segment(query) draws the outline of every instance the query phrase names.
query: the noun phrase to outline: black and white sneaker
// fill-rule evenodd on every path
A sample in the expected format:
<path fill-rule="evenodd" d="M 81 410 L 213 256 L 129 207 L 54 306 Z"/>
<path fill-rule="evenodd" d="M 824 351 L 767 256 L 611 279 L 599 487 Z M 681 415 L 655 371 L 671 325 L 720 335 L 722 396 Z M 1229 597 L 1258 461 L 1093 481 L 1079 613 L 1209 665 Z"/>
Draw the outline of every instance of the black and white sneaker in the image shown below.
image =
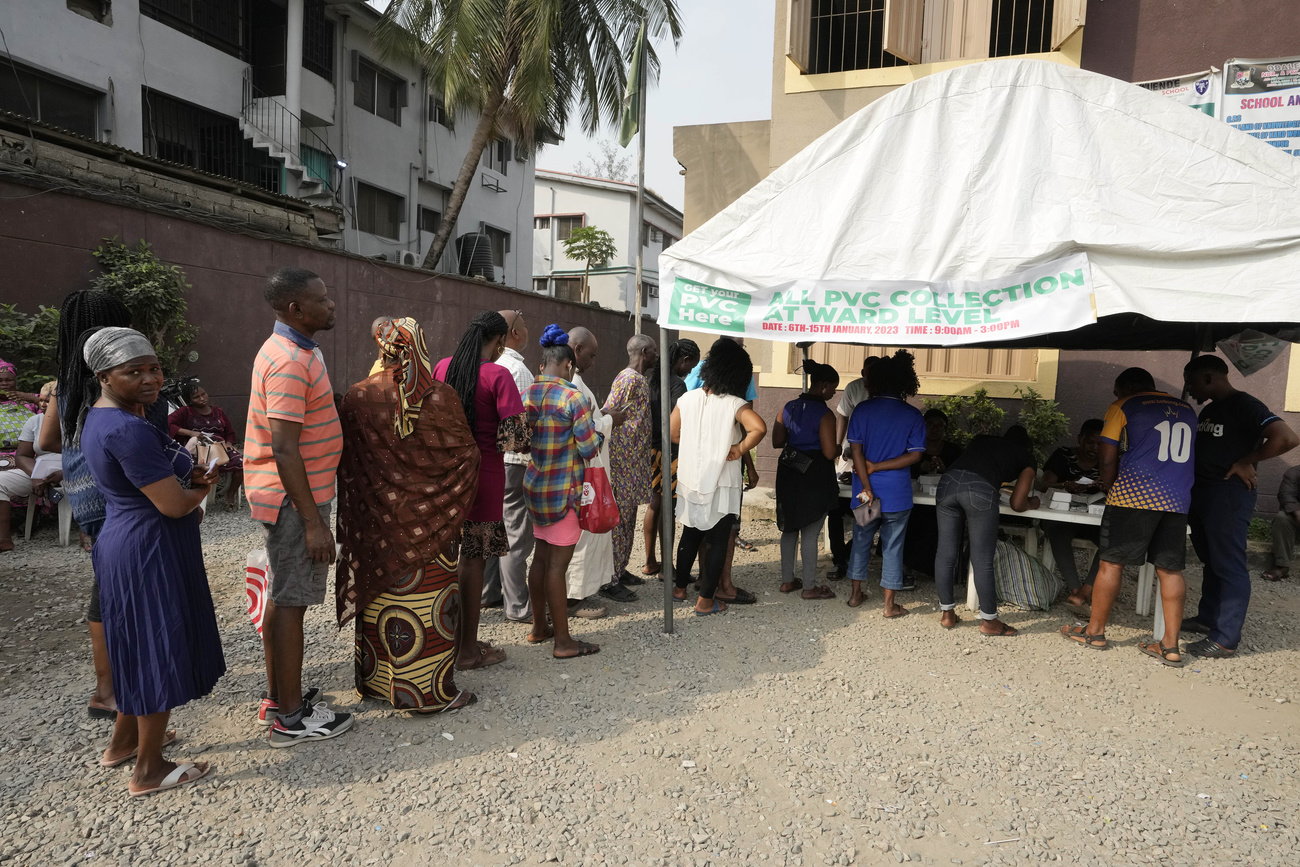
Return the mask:
<path fill-rule="evenodd" d="M 322 702 L 313 706 L 310 714 L 304 715 L 297 723 L 287 724 L 278 715 L 271 727 L 269 735 L 269 745 L 274 748 L 290 747 L 304 742 L 330 739 L 342 734 L 353 726 L 354 716 L 348 713 L 336 713 L 330 710 L 326 704 Z"/>
<path fill-rule="evenodd" d="M 268 698 L 264 695 L 261 701 L 257 717 L 258 724 L 265 727 L 271 726 L 279 712 L 279 706 L 276 700 Z M 317 687 L 311 687 L 303 694 L 303 704 L 314 706 L 323 700 L 324 695 L 321 689 Z"/>

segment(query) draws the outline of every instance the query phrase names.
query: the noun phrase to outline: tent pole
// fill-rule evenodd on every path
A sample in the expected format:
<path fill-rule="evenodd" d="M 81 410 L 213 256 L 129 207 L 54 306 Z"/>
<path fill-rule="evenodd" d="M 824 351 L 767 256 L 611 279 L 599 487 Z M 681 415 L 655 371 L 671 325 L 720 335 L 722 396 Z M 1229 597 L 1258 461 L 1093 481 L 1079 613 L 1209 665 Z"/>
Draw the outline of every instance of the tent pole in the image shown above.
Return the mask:
<path fill-rule="evenodd" d="M 802 392 L 807 393 L 809 384 L 807 368 L 806 366 L 809 359 L 809 350 L 811 343 L 799 343 L 802 354 L 801 374 L 802 384 Z"/>
<path fill-rule="evenodd" d="M 664 608 L 663 632 L 667 634 L 674 633 L 673 615 L 674 611 L 673 589 L 674 549 L 672 542 L 675 525 L 674 512 L 675 503 L 672 491 L 672 451 L 671 428 L 671 363 L 667 329 L 660 326 L 660 360 L 661 446 L 661 501 L 660 505 L 661 537 L 660 563 L 663 580 Z"/>
<path fill-rule="evenodd" d="M 1198 323 L 1194 326 L 1196 343 L 1191 353 L 1191 360 L 1193 360 L 1201 354 L 1201 348 L 1203 341 L 1203 330 L 1205 327 L 1202 323 Z M 1189 396 L 1189 391 L 1185 383 L 1181 395 L 1181 399 L 1187 403 Z"/>

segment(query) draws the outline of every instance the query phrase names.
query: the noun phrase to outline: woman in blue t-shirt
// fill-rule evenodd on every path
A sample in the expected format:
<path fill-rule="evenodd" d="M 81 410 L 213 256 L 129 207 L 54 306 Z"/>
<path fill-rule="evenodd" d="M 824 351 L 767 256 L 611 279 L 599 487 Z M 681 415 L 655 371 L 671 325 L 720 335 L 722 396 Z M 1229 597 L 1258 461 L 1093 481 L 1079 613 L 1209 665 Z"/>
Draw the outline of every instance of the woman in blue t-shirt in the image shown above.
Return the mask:
<path fill-rule="evenodd" d="M 867 389 L 870 398 L 855 407 L 846 432 L 854 464 L 853 502 L 854 508 L 880 500 L 880 515 L 865 526 L 855 523 L 848 577 L 853 581 L 849 607 L 859 607 L 863 599 L 862 583 L 867 577 L 871 549 L 876 532 L 880 532 L 882 555 L 882 582 L 885 618 L 905 617 L 909 610 L 895 603 L 895 593 L 904 588 L 903 550 L 912 501 L 910 467 L 922 459 L 926 448 L 927 432 L 922 412 L 906 402 L 920 390 L 912 354 L 900 349 L 892 357 L 883 358 L 868 369 Z"/>
<path fill-rule="evenodd" d="M 826 404 L 838 388 L 839 374 L 832 366 L 809 360 L 803 364 L 811 382 L 808 391 L 786 404 L 773 429 L 772 445 L 781 451 L 775 483 L 777 524 L 782 533 L 781 541 L 783 582 L 779 589 L 785 594 L 801 588 L 803 599 L 832 599 L 836 596 L 829 586 L 817 584 L 816 566 L 819 535 L 827 514 L 838 505 L 838 485 L 835 478 L 834 463 L 837 453 L 834 414 Z M 796 546 L 802 551 L 803 581 L 794 577 Z"/>

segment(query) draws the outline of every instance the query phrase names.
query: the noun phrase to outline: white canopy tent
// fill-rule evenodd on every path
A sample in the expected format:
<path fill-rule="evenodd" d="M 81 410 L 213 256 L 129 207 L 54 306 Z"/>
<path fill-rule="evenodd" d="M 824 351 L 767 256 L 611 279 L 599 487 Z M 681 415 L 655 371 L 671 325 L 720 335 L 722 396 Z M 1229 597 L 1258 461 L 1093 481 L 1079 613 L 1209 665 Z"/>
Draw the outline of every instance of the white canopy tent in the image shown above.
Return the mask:
<path fill-rule="evenodd" d="M 1293 338 L 1300 307 L 1300 161 L 1197 111 L 1113 78 L 1043 61 L 1003 60 L 974 64 L 925 77 L 878 100 L 825 134 L 720 213 L 661 255 L 661 331 L 684 329 L 798 342 L 811 340 L 892 345 L 980 345 L 1101 349 L 1212 349 L 1214 341 L 1248 329 Z M 672 508 L 664 506 L 665 540 L 671 539 Z M 671 551 L 662 559 L 669 579 Z M 671 631 L 671 600 L 664 614 Z"/>

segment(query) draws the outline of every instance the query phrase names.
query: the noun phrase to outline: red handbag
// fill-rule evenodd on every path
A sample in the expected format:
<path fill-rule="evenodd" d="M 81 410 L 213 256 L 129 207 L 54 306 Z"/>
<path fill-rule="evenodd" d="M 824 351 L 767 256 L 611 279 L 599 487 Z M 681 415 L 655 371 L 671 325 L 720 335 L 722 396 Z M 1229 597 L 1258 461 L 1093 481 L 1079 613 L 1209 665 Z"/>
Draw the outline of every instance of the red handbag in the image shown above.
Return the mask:
<path fill-rule="evenodd" d="M 611 531 L 619 524 L 620 516 L 606 469 L 597 458 L 585 467 L 579 513 L 579 525 L 583 530 L 597 534 L 603 534 Z"/>

